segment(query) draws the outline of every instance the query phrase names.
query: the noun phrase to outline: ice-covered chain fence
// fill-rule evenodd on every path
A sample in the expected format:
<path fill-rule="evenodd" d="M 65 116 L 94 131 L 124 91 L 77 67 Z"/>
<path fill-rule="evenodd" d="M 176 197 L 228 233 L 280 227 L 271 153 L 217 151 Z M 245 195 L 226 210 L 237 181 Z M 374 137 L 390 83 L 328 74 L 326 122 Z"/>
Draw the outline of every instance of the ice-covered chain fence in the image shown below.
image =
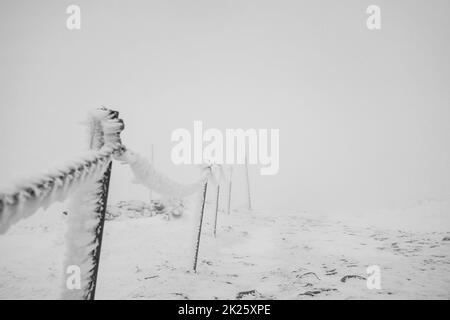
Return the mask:
<path fill-rule="evenodd" d="M 207 165 L 201 167 L 201 173 L 198 180 L 189 184 L 184 184 L 177 182 L 155 169 L 153 165 L 147 159 L 137 152 L 128 149 L 119 156 L 114 158 L 124 164 L 128 164 L 134 176 L 133 182 L 144 186 L 151 190 L 156 192 L 161 195 L 173 197 L 182 198 L 201 192 L 206 181 L 211 178 L 211 167 Z"/>
<path fill-rule="evenodd" d="M 60 202 L 65 200 L 69 197 L 71 193 L 86 182 L 100 179 L 110 163 L 114 156 L 120 156 L 125 150 L 120 138 L 120 134 L 124 128 L 124 124 L 122 120 L 118 118 L 118 112 L 110 110 L 105 108 L 101 108 L 90 114 L 91 146 L 92 150 L 78 160 L 72 162 L 58 169 L 54 170 L 35 178 L 29 179 L 18 184 L 9 190 L 0 193 L 0 234 L 6 233 L 10 226 L 25 218 L 31 216 L 40 208 L 46 208 L 56 202 Z"/>

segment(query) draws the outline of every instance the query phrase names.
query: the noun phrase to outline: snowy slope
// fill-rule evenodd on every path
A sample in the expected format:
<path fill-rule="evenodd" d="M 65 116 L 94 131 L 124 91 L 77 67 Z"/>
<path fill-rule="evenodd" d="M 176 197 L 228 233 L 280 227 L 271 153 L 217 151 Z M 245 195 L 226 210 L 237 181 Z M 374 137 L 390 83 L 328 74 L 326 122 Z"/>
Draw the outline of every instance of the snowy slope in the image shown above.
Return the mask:
<path fill-rule="evenodd" d="M 408 228 L 392 223 L 376 223 L 327 217 L 305 213 L 273 213 L 234 211 L 229 216 L 220 211 L 217 238 L 212 237 L 212 207 L 207 210 L 202 237 L 197 275 L 191 271 L 193 221 L 186 216 L 168 221 L 161 216 L 106 221 L 97 292 L 97 299 L 357 299 L 450 298 L 450 241 L 443 241 L 449 234 L 449 213 L 438 217 L 440 228 L 435 231 Z M 61 287 L 61 269 L 64 252 L 64 233 L 66 216 L 56 213 L 41 213 L 16 226 L 5 236 L 0 238 L 0 299 L 23 298 L 58 298 Z M 368 265 L 378 265 L 381 269 L 381 290 L 369 290 L 364 279 Z M 414 209 L 407 214 L 423 214 L 423 210 Z"/>

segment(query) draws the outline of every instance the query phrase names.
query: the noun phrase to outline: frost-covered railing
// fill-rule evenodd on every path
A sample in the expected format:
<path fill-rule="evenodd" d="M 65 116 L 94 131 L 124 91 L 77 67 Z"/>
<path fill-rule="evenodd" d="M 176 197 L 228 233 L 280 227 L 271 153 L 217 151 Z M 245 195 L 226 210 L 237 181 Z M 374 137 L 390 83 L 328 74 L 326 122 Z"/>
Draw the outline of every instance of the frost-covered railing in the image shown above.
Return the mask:
<path fill-rule="evenodd" d="M 208 182 L 212 176 L 212 165 L 204 165 L 200 179 L 196 182 L 187 185 L 176 182 L 172 180 L 165 175 L 157 171 L 149 161 L 139 154 L 130 150 L 126 150 L 117 160 L 129 165 L 134 177 L 134 182 L 142 185 L 160 194 L 172 197 L 179 197 L 181 198 L 197 194 L 198 197 L 194 211 L 196 214 L 196 226 L 194 243 L 193 262 L 192 269 L 196 272 L 202 228 Z"/>
<path fill-rule="evenodd" d="M 68 200 L 68 228 L 66 238 L 67 249 L 64 264 L 63 299 L 94 299 L 95 295 L 108 195 L 109 184 L 113 158 L 129 165 L 134 175 L 135 182 L 163 195 L 182 198 L 196 194 L 196 218 L 193 260 L 192 269 L 196 272 L 208 184 L 217 185 L 214 231 L 214 237 L 216 233 L 220 181 L 224 180 L 222 166 L 205 164 L 200 178 L 196 182 L 185 185 L 172 180 L 158 171 L 141 155 L 125 148 L 120 139 L 120 133 L 124 130 L 124 125 L 117 112 L 102 107 L 89 115 L 89 153 L 79 159 L 65 166 L 33 179 L 24 182 L 7 191 L 0 194 L 0 234 L 5 234 L 13 224 L 34 214 L 41 208 L 46 209 L 54 203 Z M 231 175 L 230 177 L 228 207 L 230 213 L 231 185 Z"/>
<path fill-rule="evenodd" d="M 19 221 L 32 215 L 41 208 L 47 209 L 51 204 L 69 199 L 67 245 L 64 274 L 69 270 L 73 270 L 75 274 L 79 271 L 80 279 L 78 288 L 77 283 L 69 284 L 70 279 L 65 278 L 63 288 L 63 299 L 94 299 L 96 286 L 109 185 L 113 157 L 121 155 L 125 149 L 121 142 L 120 134 L 124 127 L 123 121 L 118 118 L 118 112 L 102 108 L 92 113 L 89 118 L 90 139 L 89 146 L 91 150 L 87 155 L 59 169 L 54 170 L 49 173 L 22 183 L 12 189 L 0 194 L 0 234 L 4 234 L 11 226 Z"/>
<path fill-rule="evenodd" d="M 143 185 L 151 190 L 163 195 L 173 197 L 182 198 L 193 195 L 197 195 L 196 204 L 196 208 L 193 210 L 196 215 L 195 220 L 196 223 L 194 232 L 195 238 L 194 237 L 192 269 L 196 272 L 197 268 L 201 236 L 208 184 L 217 186 L 215 215 L 214 224 L 214 236 L 216 236 L 217 220 L 219 205 L 220 182 L 226 180 L 224 175 L 223 166 L 205 163 L 199 180 L 190 184 L 181 184 L 171 179 L 165 175 L 157 171 L 150 162 L 138 153 L 127 149 L 117 160 L 129 165 L 134 177 L 134 182 Z M 229 192 L 228 213 L 229 211 L 231 190 L 230 186 Z"/>

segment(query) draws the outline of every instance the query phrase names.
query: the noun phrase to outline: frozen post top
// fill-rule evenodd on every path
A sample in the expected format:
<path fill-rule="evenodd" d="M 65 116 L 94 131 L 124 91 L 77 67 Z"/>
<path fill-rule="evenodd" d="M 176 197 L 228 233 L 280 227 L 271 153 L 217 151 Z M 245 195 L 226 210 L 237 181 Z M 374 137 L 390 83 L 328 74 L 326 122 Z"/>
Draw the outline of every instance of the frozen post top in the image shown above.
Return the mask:
<path fill-rule="evenodd" d="M 103 107 L 94 111 L 89 115 L 90 117 L 91 140 L 90 145 L 91 149 L 99 150 L 100 149 L 106 147 L 112 148 L 114 155 L 119 156 L 125 151 L 125 147 L 122 144 L 120 136 L 125 127 L 122 119 L 119 119 L 119 112 Z"/>
<path fill-rule="evenodd" d="M 53 169 L 47 173 L 21 182 L 5 192 L 0 192 L 0 234 L 6 233 L 10 226 L 22 219 L 29 217 L 41 208 L 46 208 L 56 202 L 65 200 L 70 196 L 74 189 L 87 181 L 102 175 L 113 158 L 113 156 L 119 156 L 126 150 L 121 141 L 120 135 L 124 128 L 124 124 L 122 120 L 118 118 L 119 113 L 103 107 L 91 113 L 89 119 L 91 134 L 91 140 L 90 147 L 92 150 L 78 160 L 69 162 L 67 165 Z"/>

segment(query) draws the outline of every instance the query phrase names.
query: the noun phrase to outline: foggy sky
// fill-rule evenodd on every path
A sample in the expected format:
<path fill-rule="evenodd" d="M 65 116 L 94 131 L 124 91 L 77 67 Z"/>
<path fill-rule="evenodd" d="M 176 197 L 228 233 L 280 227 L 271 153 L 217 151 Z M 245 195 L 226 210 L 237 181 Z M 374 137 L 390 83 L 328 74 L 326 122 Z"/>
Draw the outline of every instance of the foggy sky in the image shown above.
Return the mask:
<path fill-rule="evenodd" d="M 70 159 L 86 148 L 86 131 L 81 123 L 90 109 L 105 105 L 119 111 L 126 125 L 122 140 L 128 147 L 149 157 L 151 143 L 154 143 L 156 166 L 176 180 L 187 181 L 195 179 L 195 169 L 171 165 L 171 132 L 178 128 L 192 129 L 194 120 L 201 120 L 207 128 L 280 129 L 280 170 L 277 176 L 259 176 L 259 167 L 252 167 L 251 178 L 255 206 L 288 210 L 350 211 L 400 207 L 424 198 L 450 197 L 450 45 L 450 1 L 323 0 L 319 1 L 219 1 L 215 0 L 177 1 L 10 1 L 0 0 L 0 181 L 2 185 Z M 115 163 L 111 189 L 113 202 L 122 199 L 146 199 L 148 192 L 141 187 L 131 185 L 131 172 Z M 366 9 L 371 3 L 381 6 L 382 30 L 370 32 L 366 27 Z M 81 6 L 82 26 L 80 31 L 66 30 L 66 9 L 71 3 Z"/>

